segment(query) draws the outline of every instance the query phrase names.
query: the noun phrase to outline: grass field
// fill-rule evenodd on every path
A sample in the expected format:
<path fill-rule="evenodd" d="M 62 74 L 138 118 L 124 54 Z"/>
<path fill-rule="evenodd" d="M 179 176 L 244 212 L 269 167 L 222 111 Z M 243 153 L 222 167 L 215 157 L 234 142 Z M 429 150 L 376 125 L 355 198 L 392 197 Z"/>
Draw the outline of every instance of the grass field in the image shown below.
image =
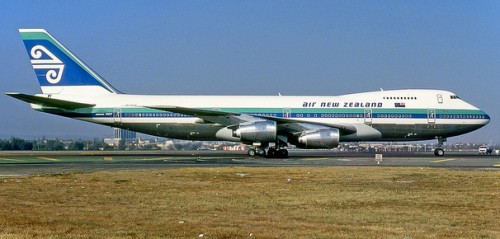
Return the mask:
<path fill-rule="evenodd" d="M 221 168 L 188 168 L 147 171 L 79 173 L 48 175 L 0 179 L 0 238 L 219 238 L 500 238 L 500 171 L 456 170 L 429 168 L 363 167 L 278 167 L 274 168 L 246 167 L 225 167 Z"/>

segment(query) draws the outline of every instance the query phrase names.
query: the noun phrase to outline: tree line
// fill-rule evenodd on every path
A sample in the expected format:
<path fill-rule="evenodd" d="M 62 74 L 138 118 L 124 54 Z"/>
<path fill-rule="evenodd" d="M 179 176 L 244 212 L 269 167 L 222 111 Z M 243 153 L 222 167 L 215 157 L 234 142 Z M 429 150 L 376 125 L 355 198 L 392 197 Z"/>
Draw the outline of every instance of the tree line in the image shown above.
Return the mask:
<path fill-rule="evenodd" d="M 112 150 L 114 147 L 105 144 L 103 140 L 96 139 L 92 140 L 73 140 L 67 141 L 59 139 L 41 139 L 27 140 L 15 137 L 11 137 L 10 139 L 6 139 L 0 140 L 0 150 L 31 150 L 50 151 L 73 150 Z"/>

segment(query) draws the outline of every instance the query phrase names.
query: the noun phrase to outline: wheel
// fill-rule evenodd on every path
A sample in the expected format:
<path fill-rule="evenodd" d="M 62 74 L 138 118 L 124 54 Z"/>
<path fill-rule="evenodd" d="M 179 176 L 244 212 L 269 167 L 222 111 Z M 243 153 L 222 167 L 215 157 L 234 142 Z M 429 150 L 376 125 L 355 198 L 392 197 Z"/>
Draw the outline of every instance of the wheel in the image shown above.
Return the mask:
<path fill-rule="evenodd" d="M 252 157 L 256 155 L 256 151 L 253 149 L 249 149 L 247 152 L 248 155 Z"/>
<path fill-rule="evenodd" d="M 276 149 L 274 148 L 269 148 L 267 154 L 268 157 L 271 158 L 275 157 L 277 153 Z"/>
<path fill-rule="evenodd" d="M 260 156 L 266 156 L 266 151 L 265 150 L 261 148 L 257 148 L 256 150 L 256 154 Z"/>
<path fill-rule="evenodd" d="M 438 157 L 444 156 L 444 150 L 441 148 L 436 148 L 434 151 L 435 156 L 440 156 Z"/>
<path fill-rule="evenodd" d="M 288 156 L 288 150 L 284 149 L 281 149 L 277 151 L 277 156 L 281 158 L 287 158 Z"/>

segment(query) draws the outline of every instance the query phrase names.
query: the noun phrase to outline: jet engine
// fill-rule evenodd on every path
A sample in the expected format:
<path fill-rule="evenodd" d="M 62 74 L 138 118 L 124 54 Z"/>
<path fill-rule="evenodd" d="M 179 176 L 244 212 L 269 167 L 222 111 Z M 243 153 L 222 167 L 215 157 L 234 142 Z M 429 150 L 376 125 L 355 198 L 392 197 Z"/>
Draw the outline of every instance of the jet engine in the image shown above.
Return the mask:
<path fill-rule="evenodd" d="M 244 123 L 240 124 L 238 129 L 234 133 L 235 136 L 240 138 L 242 142 L 272 142 L 276 141 L 277 131 L 276 122 L 272 121 L 260 121 L 254 122 Z"/>
<path fill-rule="evenodd" d="M 317 129 L 319 130 L 305 131 L 298 137 L 298 147 L 305 148 L 315 148 L 319 149 L 324 148 L 334 148 L 338 146 L 339 142 L 340 134 L 338 129 Z"/>

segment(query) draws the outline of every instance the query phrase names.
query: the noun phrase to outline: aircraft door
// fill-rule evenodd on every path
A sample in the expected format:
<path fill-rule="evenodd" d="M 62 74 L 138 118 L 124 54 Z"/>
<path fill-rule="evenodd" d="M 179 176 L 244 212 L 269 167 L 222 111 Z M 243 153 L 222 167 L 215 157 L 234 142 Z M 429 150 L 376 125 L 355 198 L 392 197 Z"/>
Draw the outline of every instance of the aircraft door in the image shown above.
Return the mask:
<path fill-rule="evenodd" d="M 364 112 L 364 122 L 367 123 L 372 123 L 372 109 L 365 109 Z"/>
<path fill-rule="evenodd" d="M 122 125 L 122 117 L 121 108 L 114 108 L 113 111 L 113 120 L 115 125 L 120 126 Z"/>
<path fill-rule="evenodd" d="M 429 109 L 427 113 L 428 123 L 435 123 L 436 119 L 436 113 L 434 109 Z"/>
<path fill-rule="evenodd" d="M 291 109 L 289 108 L 283 108 L 283 118 L 291 118 Z"/>
<path fill-rule="evenodd" d="M 437 95 L 437 100 L 439 104 L 442 104 L 443 102 L 443 96 L 440 94 Z"/>

